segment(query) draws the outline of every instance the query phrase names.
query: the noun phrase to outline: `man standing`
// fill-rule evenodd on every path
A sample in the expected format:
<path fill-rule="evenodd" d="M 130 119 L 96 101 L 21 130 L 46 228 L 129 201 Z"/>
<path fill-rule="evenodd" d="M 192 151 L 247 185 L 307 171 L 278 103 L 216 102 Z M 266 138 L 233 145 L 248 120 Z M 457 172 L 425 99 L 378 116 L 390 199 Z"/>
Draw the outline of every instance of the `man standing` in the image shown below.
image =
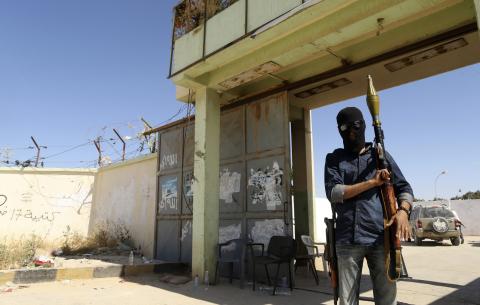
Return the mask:
<path fill-rule="evenodd" d="M 335 232 L 339 282 L 339 295 L 340 305 L 358 305 L 360 283 L 364 258 L 366 258 L 368 265 L 373 286 L 375 305 L 396 305 L 396 283 L 388 281 L 385 269 L 384 242 L 384 225 L 383 208 L 379 186 L 392 179 L 399 206 L 397 213 L 386 226 L 390 226 L 395 220 L 397 224 L 397 236 L 401 239 L 406 239 L 410 234 L 408 224 L 408 219 L 413 200 L 413 194 L 412 189 L 392 157 L 386 152 L 386 157 L 390 167 L 390 171 L 386 170 L 377 171 L 376 166 L 375 152 L 372 143 L 365 143 L 365 122 L 361 111 L 354 107 L 348 107 L 341 110 L 337 116 L 338 129 L 343 140 L 344 148 L 337 149 L 326 156 L 325 171 L 325 187 L 327 196 L 336 215 L 336 227 Z"/>

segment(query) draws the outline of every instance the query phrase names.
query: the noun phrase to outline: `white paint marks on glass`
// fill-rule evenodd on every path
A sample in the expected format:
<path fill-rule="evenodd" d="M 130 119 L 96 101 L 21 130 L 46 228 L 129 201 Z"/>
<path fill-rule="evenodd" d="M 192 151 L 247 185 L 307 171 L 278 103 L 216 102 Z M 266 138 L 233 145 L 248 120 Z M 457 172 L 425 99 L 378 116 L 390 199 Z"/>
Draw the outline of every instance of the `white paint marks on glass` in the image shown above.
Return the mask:
<path fill-rule="evenodd" d="M 241 225 L 240 223 L 238 224 L 234 224 L 226 226 L 221 226 L 219 229 L 219 243 L 224 243 L 232 239 L 236 239 L 240 238 L 241 234 Z"/>
<path fill-rule="evenodd" d="M 184 224 L 181 231 L 181 241 L 183 242 L 186 237 L 190 235 L 191 237 L 192 233 L 192 222 L 191 220 L 187 220 Z"/>
<path fill-rule="evenodd" d="M 219 189 L 220 196 L 220 200 L 222 200 L 226 203 L 232 203 L 234 200 L 232 194 L 240 192 L 241 178 L 241 174 L 237 172 L 231 172 L 227 167 L 221 171 L 220 176 L 220 191 Z"/>
<path fill-rule="evenodd" d="M 162 158 L 160 164 L 160 169 L 162 170 L 166 168 L 171 168 L 177 165 L 178 161 L 177 154 L 173 153 L 175 154 L 169 154 L 162 156 Z"/>
<path fill-rule="evenodd" d="M 271 237 L 280 235 L 281 236 L 285 235 L 284 230 L 284 224 L 283 220 L 279 219 L 268 219 L 256 221 L 250 232 L 250 238 L 256 243 L 262 243 L 266 246 L 268 246 Z"/>
<path fill-rule="evenodd" d="M 283 171 L 280 167 L 277 161 L 274 161 L 271 170 L 268 165 L 264 170 L 260 169 L 255 170 L 250 168 L 250 177 L 247 184 L 253 189 L 250 193 L 251 199 L 253 205 L 265 203 L 267 210 L 275 210 L 277 206 L 282 206 L 282 193 L 283 175 Z"/>
<path fill-rule="evenodd" d="M 177 177 L 174 177 L 167 180 L 163 181 L 161 186 L 162 192 L 161 200 L 159 206 L 160 209 L 177 209 Z"/>

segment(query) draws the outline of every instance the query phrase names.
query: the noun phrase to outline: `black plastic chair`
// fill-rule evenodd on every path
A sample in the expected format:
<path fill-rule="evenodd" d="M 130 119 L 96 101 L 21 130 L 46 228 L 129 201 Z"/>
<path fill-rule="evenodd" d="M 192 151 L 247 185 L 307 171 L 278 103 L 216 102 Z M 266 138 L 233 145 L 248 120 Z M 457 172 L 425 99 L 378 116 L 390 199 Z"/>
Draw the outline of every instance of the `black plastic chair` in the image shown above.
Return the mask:
<path fill-rule="evenodd" d="M 264 253 L 264 245 L 260 243 L 249 243 L 248 245 L 251 253 L 253 272 L 253 290 L 255 290 L 256 282 L 256 277 L 255 270 L 256 265 L 264 265 L 268 283 L 271 286 L 270 276 L 268 270 L 268 266 L 273 264 L 277 265 L 272 294 L 275 295 L 277 286 L 279 272 L 281 264 L 285 263 L 288 265 L 289 275 L 289 284 L 290 290 L 293 290 L 293 286 L 291 265 L 295 256 L 296 246 L 295 240 L 289 236 L 272 236 L 267 249 L 267 253 Z M 258 246 L 261 247 L 261 255 L 259 256 L 255 255 L 254 247 Z"/>
<path fill-rule="evenodd" d="M 234 282 L 233 281 L 233 269 L 235 263 L 239 264 L 240 268 L 240 284 L 243 289 L 244 282 L 244 269 L 246 242 L 244 239 L 234 239 L 228 241 L 224 243 L 218 244 L 218 249 L 216 266 L 214 283 L 216 284 L 219 270 L 219 263 L 228 263 L 230 268 L 230 283 Z"/>

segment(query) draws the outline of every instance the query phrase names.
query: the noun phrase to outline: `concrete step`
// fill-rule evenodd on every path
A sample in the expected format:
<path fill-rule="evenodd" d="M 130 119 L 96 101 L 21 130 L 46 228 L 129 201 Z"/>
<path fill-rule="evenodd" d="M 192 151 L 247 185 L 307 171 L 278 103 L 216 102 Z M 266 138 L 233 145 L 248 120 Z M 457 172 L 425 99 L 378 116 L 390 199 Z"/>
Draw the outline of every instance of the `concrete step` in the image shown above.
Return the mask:
<path fill-rule="evenodd" d="M 0 271 L 0 285 L 10 282 L 17 284 L 23 284 L 65 280 L 103 278 L 114 277 L 132 276 L 153 273 L 169 273 L 184 272 L 187 268 L 186 264 L 178 263 L 161 262 L 163 263 L 127 265 L 121 265 L 99 266 L 71 268 L 45 268 L 6 270 Z"/>

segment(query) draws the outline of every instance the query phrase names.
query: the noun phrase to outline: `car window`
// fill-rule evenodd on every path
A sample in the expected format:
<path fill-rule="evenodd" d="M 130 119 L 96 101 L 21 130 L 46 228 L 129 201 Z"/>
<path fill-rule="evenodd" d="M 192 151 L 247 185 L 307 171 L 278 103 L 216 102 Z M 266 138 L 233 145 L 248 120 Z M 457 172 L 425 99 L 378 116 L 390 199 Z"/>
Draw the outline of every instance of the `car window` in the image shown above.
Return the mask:
<path fill-rule="evenodd" d="M 422 210 L 422 217 L 425 218 L 444 217 L 454 217 L 453 213 L 449 210 L 444 208 L 445 207 L 429 207 Z"/>

